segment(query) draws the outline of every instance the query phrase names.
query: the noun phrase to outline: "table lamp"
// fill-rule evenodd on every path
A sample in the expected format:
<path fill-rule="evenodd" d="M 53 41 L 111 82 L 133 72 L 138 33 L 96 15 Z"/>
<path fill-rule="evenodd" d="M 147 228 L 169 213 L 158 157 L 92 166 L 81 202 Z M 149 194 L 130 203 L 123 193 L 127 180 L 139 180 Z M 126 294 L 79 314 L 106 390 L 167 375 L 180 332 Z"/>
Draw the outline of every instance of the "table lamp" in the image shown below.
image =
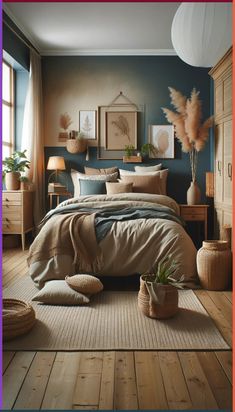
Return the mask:
<path fill-rule="evenodd" d="M 58 156 L 51 156 L 48 161 L 47 168 L 47 170 L 53 170 L 55 171 L 51 173 L 48 180 L 48 184 L 50 182 L 52 177 L 55 175 L 55 179 L 57 183 L 58 181 L 58 171 L 66 169 L 64 157 Z"/>

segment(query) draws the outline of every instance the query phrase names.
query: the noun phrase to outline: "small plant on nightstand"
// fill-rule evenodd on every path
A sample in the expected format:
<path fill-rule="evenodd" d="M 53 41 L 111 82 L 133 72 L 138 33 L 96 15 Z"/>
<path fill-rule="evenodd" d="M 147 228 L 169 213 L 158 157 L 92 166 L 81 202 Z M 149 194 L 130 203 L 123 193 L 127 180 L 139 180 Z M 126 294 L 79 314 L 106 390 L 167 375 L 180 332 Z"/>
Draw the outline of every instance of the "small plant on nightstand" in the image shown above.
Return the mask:
<path fill-rule="evenodd" d="M 23 190 L 28 190 L 29 179 L 25 176 L 22 176 L 19 178 L 20 182 L 20 189 Z"/>
<path fill-rule="evenodd" d="M 22 151 L 24 152 L 18 151 L 13 152 L 11 156 L 7 157 L 2 161 L 3 167 L 3 178 L 5 181 L 7 191 L 8 190 L 18 190 L 20 187 L 20 174 L 21 172 L 25 172 L 26 169 L 29 169 L 29 165 L 30 163 L 27 159 L 25 154 L 26 150 Z"/>

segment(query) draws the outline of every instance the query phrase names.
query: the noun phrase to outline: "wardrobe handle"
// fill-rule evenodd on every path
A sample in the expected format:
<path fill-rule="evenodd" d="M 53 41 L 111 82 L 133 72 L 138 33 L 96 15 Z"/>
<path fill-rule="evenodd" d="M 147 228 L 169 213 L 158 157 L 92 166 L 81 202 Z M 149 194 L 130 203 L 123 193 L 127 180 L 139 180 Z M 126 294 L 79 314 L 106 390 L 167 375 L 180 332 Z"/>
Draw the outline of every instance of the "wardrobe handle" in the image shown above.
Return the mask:
<path fill-rule="evenodd" d="M 219 159 L 217 162 L 217 168 L 220 176 L 221 176 L 222 168 L 222 163 Z"/>
<path fill-rule="evenodd" d="M 232 179 L 232 164 L 230 163 L 229 162 L 227 168 L 228 166 L 228 176 L 230 179 L 231 181 Z"/>

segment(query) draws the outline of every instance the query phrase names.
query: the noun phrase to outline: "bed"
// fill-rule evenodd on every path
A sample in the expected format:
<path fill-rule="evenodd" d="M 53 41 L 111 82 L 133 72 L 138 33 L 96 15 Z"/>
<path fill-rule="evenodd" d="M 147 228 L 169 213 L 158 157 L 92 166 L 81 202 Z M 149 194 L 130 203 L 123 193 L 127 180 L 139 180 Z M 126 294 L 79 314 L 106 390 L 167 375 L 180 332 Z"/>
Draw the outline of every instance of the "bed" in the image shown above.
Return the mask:
<path fill-rule="evenodd" d="M 41 224 L 41 230 L 30 247 L 28 260 L 30 276 L 38 288 L 42 288 L 47 280 L 61 279 L 79 273 L 90 273 L 99 276 L 125 276 L 138 273 L 143 273 L 150 269 L 164 256 L 170 254 L 179 264 L 175 277 L 179 277 L 183 274 L 187 280 L 196 282 L 196 250 L 192 241 L 184 229 L 184 224 L 179 215 L 179 206 L 172 198 L 163 195 L 140 193 L 122 193 L 113 195 L 96 195 L 80 196 L 63 202 L 53 210 L 48 213 Z"/>

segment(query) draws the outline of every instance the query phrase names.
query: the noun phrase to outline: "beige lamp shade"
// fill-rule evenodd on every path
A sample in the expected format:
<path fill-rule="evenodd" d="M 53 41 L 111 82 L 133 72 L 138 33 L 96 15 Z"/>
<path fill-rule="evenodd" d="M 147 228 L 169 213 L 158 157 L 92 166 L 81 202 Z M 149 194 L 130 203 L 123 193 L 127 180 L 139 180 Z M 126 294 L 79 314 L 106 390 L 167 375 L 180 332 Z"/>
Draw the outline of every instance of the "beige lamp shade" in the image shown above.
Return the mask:
<path fill-rule="evenodd" d="M 64 158 L 59 156 L 53 156 L 49 158 L 47 166 L 47 170 L 64 170 L 66 169 L 65 164 Z"/>

